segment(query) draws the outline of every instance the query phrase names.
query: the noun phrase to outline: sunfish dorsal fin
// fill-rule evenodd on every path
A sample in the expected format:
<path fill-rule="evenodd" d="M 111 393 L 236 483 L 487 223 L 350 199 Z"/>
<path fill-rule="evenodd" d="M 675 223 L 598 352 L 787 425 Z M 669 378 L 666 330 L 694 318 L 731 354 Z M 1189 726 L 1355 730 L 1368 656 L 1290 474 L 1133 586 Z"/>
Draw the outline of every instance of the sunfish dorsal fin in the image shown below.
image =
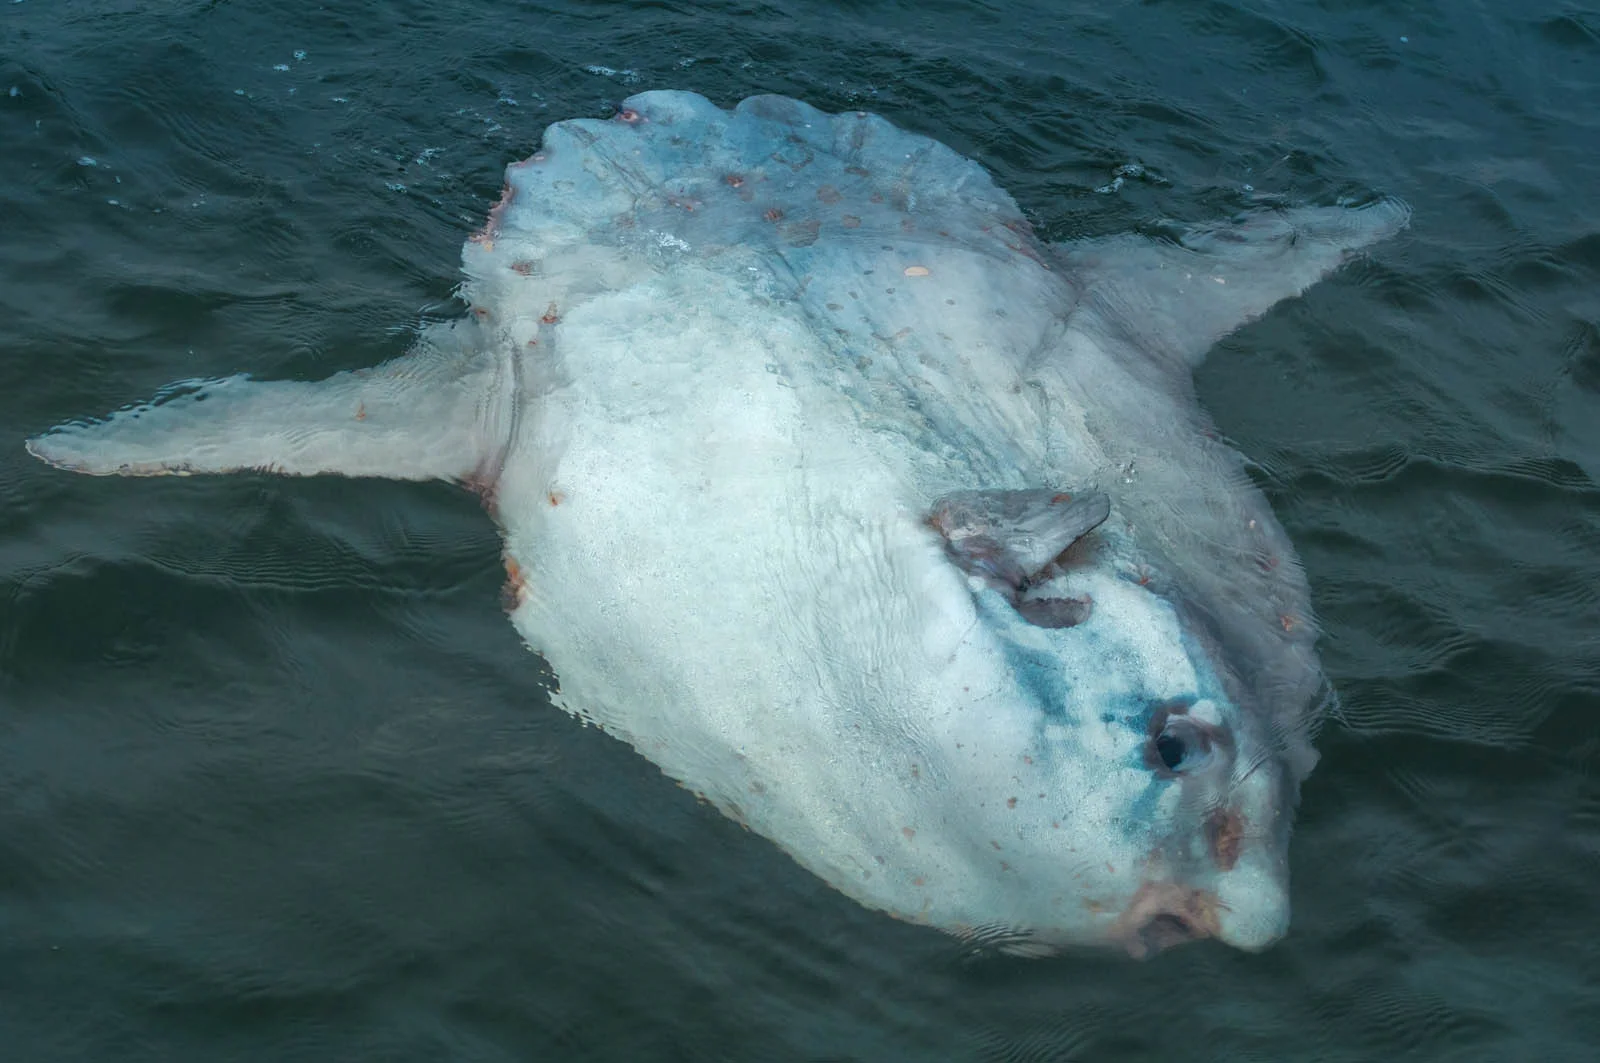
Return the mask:
<path fill-rule="evenodd" d="M 1409 222 L 1409 208 L 1395 199 L 1382 199 L 1361 207 L 1318 207 L 1252 212 L 1231 222 L 1190 228 L 1176 243 L 1138 236 L 1119 236 L 1054 246 L 1059 259 L 1085 289 L 1085 307 L 1140 348 L 1190 366 L 1197 365 L 1214 343 L 1233 330 L 1265 313 L 1276 303 L 1305 290 L 1363 248 L 1395 234 Z"/>
<path fill-rule="evenodd" d="M 404 479 L 463 479 L 485 473 L 508 439 L 516 395 L 510 365 L 499 364 L 472 345 L 477 330 L 453 325 L 430 327 L 413 353 L 371 369 L 342 372 L 318 382 L 254 381 L 242 376 L 174 385 L 149 403 L 127 408 L 96 422 L 64 424 L 26 442 L 29 452 L 54 466 L 93 475 L 161 475 L 259 470 L 290 475 L 336 474 Z"/>
<path fill-rule="evenodd" d="M 1106 520 L 1110 510 L 1109 498 L 1101 491 L 1062 492 L 1048 489 L 959 491 L 936 501 L 929 521 L 944 536 L 948 552 L 962 570 L 999 589 L 1028 621 L 1043 627 L 1070 627 L 1088 617 L 1088 601 L 1064 598 L 1023 598 L 1032 583 L 1063 551 Z"/>

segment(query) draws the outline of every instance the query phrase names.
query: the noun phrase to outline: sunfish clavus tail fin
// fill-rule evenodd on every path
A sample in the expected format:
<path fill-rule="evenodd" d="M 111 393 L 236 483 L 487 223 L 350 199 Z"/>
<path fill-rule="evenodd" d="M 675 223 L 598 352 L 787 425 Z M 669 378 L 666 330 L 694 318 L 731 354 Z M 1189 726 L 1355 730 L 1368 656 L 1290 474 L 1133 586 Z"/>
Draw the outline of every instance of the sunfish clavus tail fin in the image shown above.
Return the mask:
<path fill-rule="evenodd" d="M 510 369 L 469 346 L 470 338 L 454 326 L 433 326 L 413 353 L 371 369 L 342 372 L 318 382 L 255 381 L 242 376 L 174 384 L 149 402 L 117 411 L 101 421 L 64 424 L 26 442 L 29 453 L 56 467 L 93 475 L 151 475 L 265 471 L 291 475 L 336 474 L 418 480 L 435 478 L 460 480 L 489 473 L 509 436 L 515 393 Z"/>
<path fill-rule="evenodd" d="M 1058 257 L 1084 288 L 1087 308 L 1137 346 L 1189 366 L 1197 365 L 1215 342 L 1283 300 L 1298 295 L 1366 247 L 1393 236 L 1407 225 L 1411 213 L 1404 203 L 1387 197 L 1358 207 L 1310 207 L 1250 212 L 1228 222 L 1190 228 L 1173 241 L 1125 235 L 1056 246 Z"/>

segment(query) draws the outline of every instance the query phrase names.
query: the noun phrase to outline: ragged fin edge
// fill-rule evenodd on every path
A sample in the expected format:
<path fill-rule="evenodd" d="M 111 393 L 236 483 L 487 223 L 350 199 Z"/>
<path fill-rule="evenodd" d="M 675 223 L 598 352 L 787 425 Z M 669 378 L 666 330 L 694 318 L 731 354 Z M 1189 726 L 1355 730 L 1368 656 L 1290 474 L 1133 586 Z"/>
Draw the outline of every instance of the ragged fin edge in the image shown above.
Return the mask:
<path fill-rule="evenodd" d="M 1053 246 L 1054 254 L 1084 292 L 1080 307 L 1139 348 L 1193 368 L 1217 341 L 1285 299 L 1298 295 L 1367 247 L 1395 235 L 1408 225 L 1412 211 L 1398 199 L 1382 198 L 1361 206 L 1310 207 L 1253 211 L 1228 222 L 1188 228 L 1174 241 L 1127 235 Z"/>

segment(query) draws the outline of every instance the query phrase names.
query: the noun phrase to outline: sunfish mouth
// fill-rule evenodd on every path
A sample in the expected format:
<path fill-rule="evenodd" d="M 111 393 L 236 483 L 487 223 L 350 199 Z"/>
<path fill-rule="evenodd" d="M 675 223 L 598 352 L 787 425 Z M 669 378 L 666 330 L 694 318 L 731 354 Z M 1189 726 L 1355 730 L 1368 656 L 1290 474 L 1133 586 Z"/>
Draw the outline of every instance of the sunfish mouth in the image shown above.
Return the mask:
<path fill-rule="evenodd" d="M 1222 936 L 1220 913 L 1224 906 L 1215 893 L 1170 882 L 1144 882 L 1117 922 L 1112 939 L 1124 947 L 1133 958 L 1147 958 L 1173 946 L 1190 941 Z"/>

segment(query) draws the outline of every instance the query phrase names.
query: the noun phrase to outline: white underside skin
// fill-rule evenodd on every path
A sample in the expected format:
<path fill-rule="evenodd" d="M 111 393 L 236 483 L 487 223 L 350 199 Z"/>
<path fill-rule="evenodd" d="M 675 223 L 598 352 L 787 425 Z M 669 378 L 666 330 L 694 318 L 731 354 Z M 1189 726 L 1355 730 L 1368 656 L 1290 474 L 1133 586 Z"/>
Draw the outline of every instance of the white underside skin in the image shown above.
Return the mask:
<path fill-rule="evenodd" d="M 1190 395 L 1188 369 L 1214 340 L 1405 223 L 1398 204 L 1263 213 L 1171 243 L 1129 238 L 1047 250 L 981 169 L 937 144 L 865 115 L 827 116 L 788 99 L 756 98 L 727 113 L 688 93 L 644 93 L 614 121 L 553 125 L 540 154 L 508 171 L 508 198 L 464 255 L 474 318 L 431 333 L 417 353 L 371 373 L 310 384 L 211 384 L 206 404 L 184 397 L 30 440 L 35 455 L 78 471 L 147 473 L 242 469 L 470 479 L 491 484 L 517 586 L 512 622 L 558 675 L 557 704 L 613 734 L 847 894 L 883 911 L 959 933 L 996 932 L 1033 943 L 1160 947 L 1138 931 L 1161 914 L 1245 948 L 1264 947 L 1287 928 L 1287 832 L 1322 687 L 1304 583 L 1284 535 L 1226 447 L 1208 436 Z M 1090 619 L 1072 628 L 1036 628 L 954 563 L 927 515 L 941 495 L 977 489 L 1096 488 L 1111 496 L 1111 518 L 1045 578 L 1048 593 L 1092 600 Z M 1151 766 L 1151 714 L 1172 703 L 1227 738 L 1212 758 L 1174 774 Z"/>

